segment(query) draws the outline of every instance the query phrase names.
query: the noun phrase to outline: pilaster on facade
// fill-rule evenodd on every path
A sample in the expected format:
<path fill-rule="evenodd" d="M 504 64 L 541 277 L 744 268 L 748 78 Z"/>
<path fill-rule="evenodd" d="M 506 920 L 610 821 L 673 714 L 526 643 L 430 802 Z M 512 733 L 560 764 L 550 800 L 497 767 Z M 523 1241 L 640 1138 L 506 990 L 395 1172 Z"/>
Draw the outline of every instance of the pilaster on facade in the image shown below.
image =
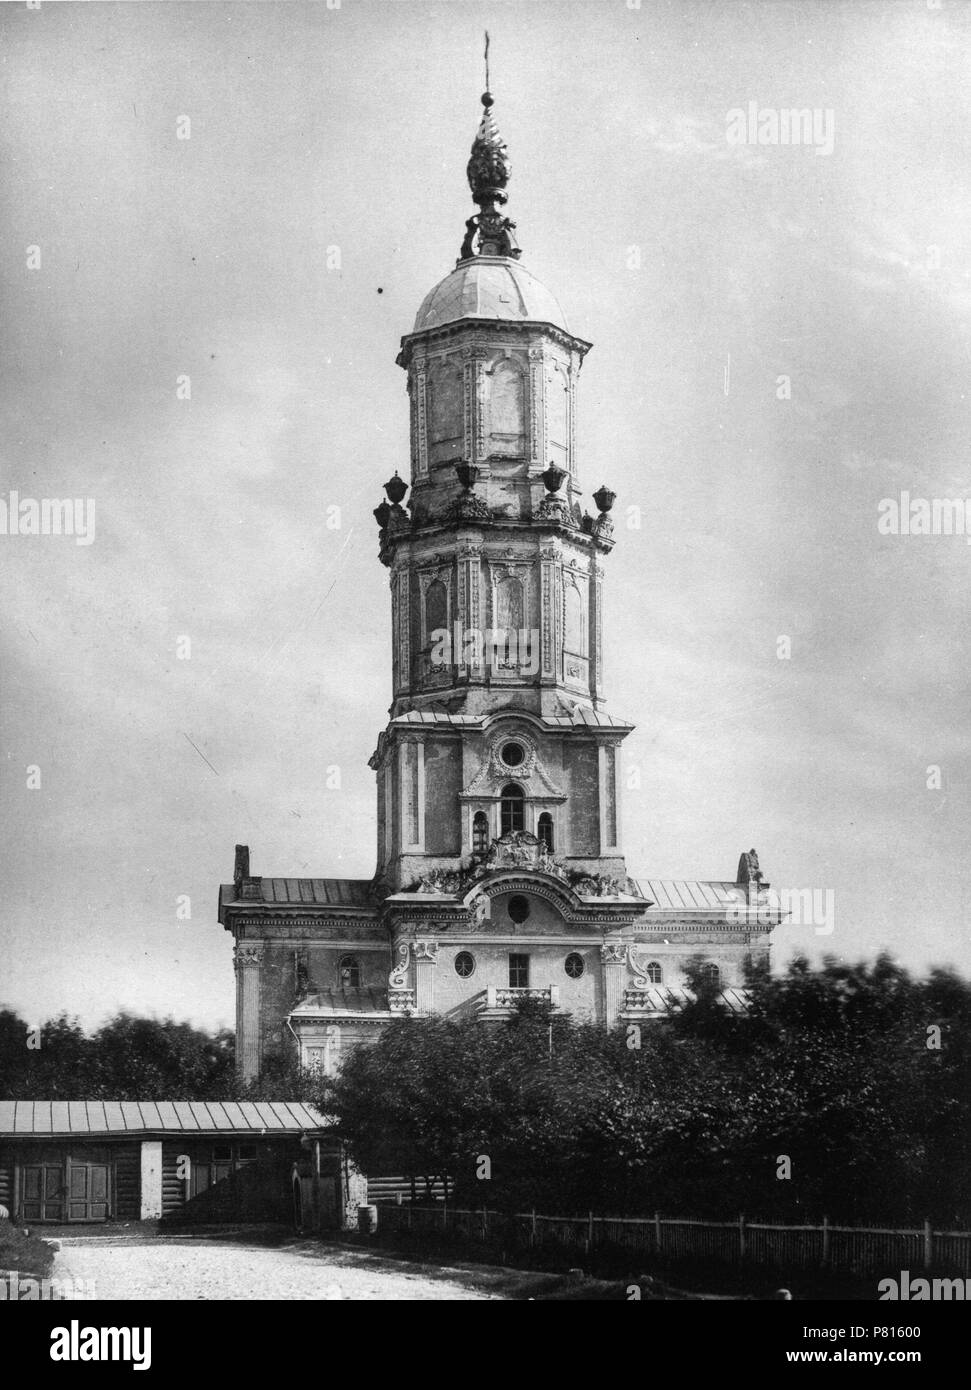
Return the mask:
<path fill-rule="evenodd" d="M 604 600 L 603 567 L 594 561 L 591 568 L 590 639 L 590 692 L 595 705 L 604 698 L 603 665 L 603 616 Z"/>
<path fill-rule="evenodd" d="M 247 1080 L 258 1077 L 261 1065 L 261 1034 L 260 1021 L 261 999 L 261 973 L 264 951 L 263 943 L 255 942 L 236 943 L 234 951 L 234 965 L 237 989 L 236 1026 L 237 1050 L 237 1069 L 242 1079 Z"/>
<path fill-rule="evenodd" d="M 425 848 L 425 766 L 423 741 L 415 737 L 403 737 L 398 746 L 399 812 L 399 833 L 398 842 L 403 853 L 423 853 Z"/>
<path fill-rule="evenodd" d="M 627 950 L 625 944 L 619 941 L 602 944 L 601 952 L 604 1010 L 604 1024 L 609 1029 L 615 1026 L 620 1019 L 624 1005 L 627 962 Z"/>
<path fill-rule="evenodd" d="M 428 475 L 427 402 L 427 359 L 423 356 L 417 356 L 413 360 L 409 378 L 409 384 L 412 398 L 411 411 L 413 438 L 413 483 L 424 481 Z"/>
<path fill-rule="evenodd" d="M 529 465 L 531 470 L 541 471 L 546 465 L 545 388 L 545 352 L 543 346 L 535 345 L 528 348 L 529 372 Z"/>
<path fill-rule="evenodd" d="M 459 538 L 457 561 L 458 620 L 461 634 L 481 632 L 482 614 L 481 609 L 482 557 L 481 546 L 475 542 Z M 460 639 L 453 655 L 460 679 L 478 679 L 483 673 L 484 655 L 482 644 L 476 641 L 468 643 Z"/>
<path fill-rule="evenodd" d="M 620 761 L 620 744 L 612 740 L 600 744 L 598 755 L 599 763 L 600 850 L 601 854 L 621 854 L 620 808 L 619 803 Z"/>
<path fill-rule="evenodd" d="M 540 546 L 541 597 L 540 624 L 540 676 L 544 683 L 555 684 L 557 680 L 557 669 L 556 654 L 559 648 L 557 582 L 559 551 L 556 545 L 547 542 L 544 538 Z"/>
<path fill-rule="evenodd" d="M 406 694 L 411 689 L 412 679 L 411 625 L 411 577 L 407 553 L 397 559 L 391 575 L 392 615 L 392 653 L 393 691 L 396 699 Z"/>
<path fill-rule="evenodd" d="M 422 938 L 415 940 L 412 947 L 414 962 L 415 993 L 414 1002 L 416 1011 L 420 1014 L 431 1014 L 435 1009 L 435 972 L 438 961 L 439 946 L 437 941 Z"/>

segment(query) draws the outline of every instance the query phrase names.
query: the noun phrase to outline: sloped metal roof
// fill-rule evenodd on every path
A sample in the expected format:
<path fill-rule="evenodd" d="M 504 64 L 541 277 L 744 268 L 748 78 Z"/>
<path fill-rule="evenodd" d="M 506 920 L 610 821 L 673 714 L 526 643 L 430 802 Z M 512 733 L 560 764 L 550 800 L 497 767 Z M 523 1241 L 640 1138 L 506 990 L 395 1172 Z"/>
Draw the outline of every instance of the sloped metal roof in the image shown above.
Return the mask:
<path fill-rule="evenodd" d="M 688 911 L 695 910 L 722 910 L 746 901 L 744 886 L 727 881 L 664 880 L 638 878 L 634 880 L 643 895 L 651 900 L 655 908 L 662 910 Z"/>
<path fill-rule="evenodd" d="M 749 905 L 746 885 L 731 881 L 664 880 L 633 878 L 639 890 L 652 904 L 647 915 L 673 914 L 684 915 L 719 913 L 726 916 L 731 910 L 732 916 L 728 920 L 744 923 L 747 914 L 752 922 L 782 920 L 786 912 L 779 894 L 773 889 L 762 889 Z"/>
<path fill-rule="evenodd" d="M 264 902 L 285 904 L 300 903 L 320 905 L 367 907 L 371 905 L 369 896 L 370 880 L 262 878 L 262 894 Z"/>
<path fill-rule="evenodd" d="M 578 705 L 571 715 L 548 715 L 536 716 L 547 727 L 575 727 L 583 725 L 592 727 L 627 729 L 633 727 L 628 721 L 613 716 L 605 712 Z M 395 724 L 403 723 L 429 725 L 480 726 L 484 721 L 483 716 L 442 711 L 410 710 L 395 717 L 391 722 Z M 495 711 L 496 715 L 507 711 Z M 515 714 L 520 711 L 508 711 Z"/>
<path fill-rule="evenodd" d="M 370 896 L 371 880 L 349 880 L 333 878 L 297 878 L 263 877 L 260 886 L 260 896 L 257 900 L 239 898 L 234 884 L 220 885 L 220 908 L 230 905 L 253 906 L 262 903 L 275 906 L 295 906 L 364 909 L 374 909 L 374 904 Z"/>
<path fill-rule="evenodd" d="M 298 1134 L 326 1128 L 326 1120 L 314 1107 L 299 1102 L 131 1101 L 0 1101 L 0 1138 L 37 1135 L 54 1137 L 104 1135 L 222 1134 L 227 1135 Z"/>
<path fill-rule="evenodd" d="M 291 1017 L 298 1019 L 330 1017 L 363 1017 L 378 1014 L 387 1015 L 389 1011 L 387 991 L 366 988 L 343 990 L 323 990 L 308 996 L 292 1010 Z"/>
<path fill-rule="evenodd" d="M 674 1012 L 688 1002 L 692 1001 L 694 997 L 685 987 L 670 987 L 659 985 L 636 991 L 645 997 L 644 1008 L 650 1012 L 665 1014 Z M 719 1002 L 731 1013 L 742 1016 L 748 1012 L 749 1000 L 747 992 L 736 987 L 724 987 L 717 995 Z M 632 1016 L 637 1010 L 628 1010 Z"/>

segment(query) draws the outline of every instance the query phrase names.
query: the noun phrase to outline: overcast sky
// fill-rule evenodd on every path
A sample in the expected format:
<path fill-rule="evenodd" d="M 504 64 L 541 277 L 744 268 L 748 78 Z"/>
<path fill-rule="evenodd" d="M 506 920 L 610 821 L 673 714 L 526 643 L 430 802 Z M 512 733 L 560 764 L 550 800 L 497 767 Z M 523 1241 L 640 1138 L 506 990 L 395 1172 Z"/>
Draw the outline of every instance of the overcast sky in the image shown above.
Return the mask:
<path fill-rule="evenodd" d="M 527 266 L 554 291 L 574 332 L 592 341 L 577 406 L 582 483 L 617 490 L 618 545 L 607 563 L 608 708 L 637 722 L 625 752 L 641 783 L 625 792 L 627 866 L 640 877 L 733 878 L 740 851 L 755 845 L 772 886 L 834 891 L 835 931 L 785 926 L 774 935 L 780 964 L 795 949 L 864 959 L 885 948 L 912 967 L 951 962 L 969 971 L 969 575 L 971 548 L 964 536 L 879 535 L 878 502 L 897 497 L 969 498 L 971 8 L 959 3 L 690 3 L 686 0 L 502 3 L 155 3 L 2 5 L 2 496 L 94 498 L 96 538 L 0 536 L 4 884 L 0 999 L 35 1020 L 65 1009 L 92 1024 L 117 1007 L 230 1024 L 235 1004 L 230 938 L 216 923 L 217 883 L 231 878 L 234 843 L 249 842 L 255 874 L 369 877 L 374 870 L 374 775 L 366 765 L 390 704 L 390 600 L 371 513 L 391 472 L 408 470 L 407 395 L 394 356 L 424 294 L 453 267 L 470 204 L 464 169 L 480 112 L 482 28 L 490 28 L 496 117 L 514 161 L 510 205 Z M 751 104 L 832 112 L 833 146 L 729 144 L 727 114 Z"/>

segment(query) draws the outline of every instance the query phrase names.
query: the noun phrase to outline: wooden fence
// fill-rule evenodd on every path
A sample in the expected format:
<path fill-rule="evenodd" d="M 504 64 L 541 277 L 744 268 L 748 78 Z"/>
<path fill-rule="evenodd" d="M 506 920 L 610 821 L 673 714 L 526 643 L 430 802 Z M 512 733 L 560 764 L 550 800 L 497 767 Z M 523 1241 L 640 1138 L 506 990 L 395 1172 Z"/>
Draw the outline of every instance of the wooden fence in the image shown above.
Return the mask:
<path fill-rule="evenodd" d="M 921 1229 L 903 1230 L 838 1226 L 828 1223 L 792 1226 L 750 1221 L 743 1216 L 729 1223 L 665 1217 L 629 1218 L 597 1216 L 571 1217 L 461 1209 L 440 1202 L 430 1206 L 390 1203 L 379 1205 L 379 1226 L 389 1230 L 458 1234 L 473 1243 L 489 1241 L 521 1248 L 562 1248 L 584 1256 L 603 1246 L 664 1259 L 707 1259 L 725 1264 L 830 1270 L 862 1275 L 878 1273 L 888 1276 L 908 1269 L 914 1277 L 923 1269 L 946 1271 L 952 1276 L 971 1275 L 971 1232 L 934 1231 L 928 1222 Z"/>

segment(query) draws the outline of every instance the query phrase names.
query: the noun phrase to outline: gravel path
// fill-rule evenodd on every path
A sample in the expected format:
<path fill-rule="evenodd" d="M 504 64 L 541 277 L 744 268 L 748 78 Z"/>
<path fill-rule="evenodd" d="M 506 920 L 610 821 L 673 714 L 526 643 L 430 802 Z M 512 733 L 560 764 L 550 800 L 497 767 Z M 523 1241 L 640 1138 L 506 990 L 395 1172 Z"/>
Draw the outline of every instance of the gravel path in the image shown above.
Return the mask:
<path fill-rule="evenodd" d="M 496 1296 L 462 1285 L 460 1271 L 443 1270 L 440 1278 L 424 1267 L 388 1260 L 377 1255 L 297 1240 L 281 1248 L 195 1241 L 126 1244 L 96 1243 L 64 1246 L 55 1256 L 54 1278 L 93 1281 L 96 1299 L 177 1300 L 480 1300 Z"/>

